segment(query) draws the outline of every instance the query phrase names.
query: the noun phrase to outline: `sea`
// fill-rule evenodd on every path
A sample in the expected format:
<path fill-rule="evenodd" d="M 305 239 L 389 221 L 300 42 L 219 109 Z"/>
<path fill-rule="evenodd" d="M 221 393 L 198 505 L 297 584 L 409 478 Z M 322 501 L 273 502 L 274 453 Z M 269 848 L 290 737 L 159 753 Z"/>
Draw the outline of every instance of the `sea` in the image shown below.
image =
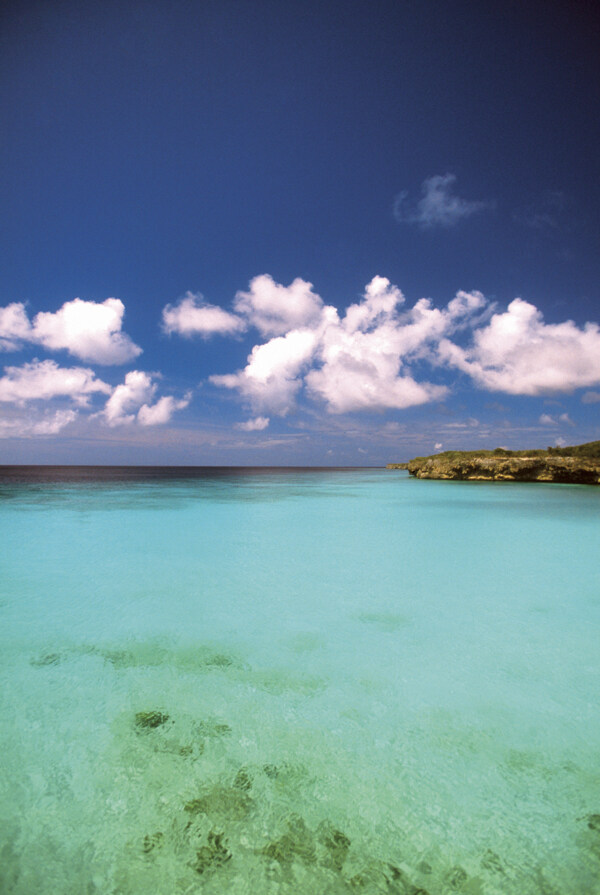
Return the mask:
<path fill-rule="evenodd" d="M 376 469 L 1 467 L 0 480 L 0 892 L 15 895 L 330 895 L 597 895 L 600 890 L 600 489 L 585 486 L 415 480 L 404 471 Z"/>

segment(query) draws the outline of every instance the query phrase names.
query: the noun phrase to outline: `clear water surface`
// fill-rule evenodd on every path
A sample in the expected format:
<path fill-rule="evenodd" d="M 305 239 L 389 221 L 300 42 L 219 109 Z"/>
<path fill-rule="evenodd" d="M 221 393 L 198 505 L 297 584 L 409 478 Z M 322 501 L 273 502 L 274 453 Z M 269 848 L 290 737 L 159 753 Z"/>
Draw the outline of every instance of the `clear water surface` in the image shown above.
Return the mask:
<path fill-rule="evenodd" d="M 20 477 L 5 469 L 0 477 L 0 676 L 0 892 L 21 895 L 173 895 L 202 892 L 237 895 L 369 893 L 501 895 L 583 895 L 600 892 L 600 571 L 600 489 L 571 486 L 416 481 L 399 471 L 267 470 L 25 470 Z"/>

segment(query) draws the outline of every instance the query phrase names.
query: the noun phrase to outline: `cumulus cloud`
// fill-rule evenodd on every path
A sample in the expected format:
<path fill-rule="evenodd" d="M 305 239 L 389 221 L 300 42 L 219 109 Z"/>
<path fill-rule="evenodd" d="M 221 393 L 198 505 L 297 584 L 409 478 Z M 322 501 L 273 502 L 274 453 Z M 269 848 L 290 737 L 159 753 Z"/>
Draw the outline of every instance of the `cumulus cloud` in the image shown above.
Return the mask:
<path fill-rule="evenodd" d="M 434 308 L 428 299 L 420 299 L 411 310 L 403 311 L 404 296 L 387 278 L 377 276 L 367 285 L 362 301 L 349 305 L 342 319 L 334 307 L 326 306 L 307 283 L 296 279 L 290 288 L 278 286 L 267 276 L 254 279 L 251 293 L 244 293 L 244 312 L 249 313 L 258 305 L 248 303 L 248 296 L 261 293 L 263 285 L 273 304 L 263 303 L 258 324 L 265 334 L 279 331 L 283 324 L 303 323 L 253 348 L 244 369 L 235 373 L 211 376 L 212 384 L 237 390 L 257 413 L 286 415 L 294 405 L 298 393 L 305 384 L 310 396 L 324 402 L 331 413 L 408 407 L 443 398 L 448 391 L 445 386 L 416 381 L 408 364 L 430 356 L 434 344 L 442 335 L 450 332 L 485 305 L 485 298 L 479 293 L 459 292 L 444 311 Z M 289 289 L 302 298 L 288 305 Z M 286 310 L 276 312 L 276 297 Z"/>
<path fill-rule="evenodd" d="M 170 396 L 164 396 L 152 404 L 158 387 L 151 374 L 141 371 L 131 371 L 126 374 L 124 382 L 116 387 L 107 401 L 102 415 L 109 426 L 113 427 L 137 422 L 144 426 L 160 425 L 169 421 L 175 411 L 187 407 L 191 399 L 191 394 L 187 393 L 184 398 L 178 400 Z"/>
<path fill-rule="evenodd" d="M 331 413 L 392 408 L 401 409 L 443 398 L 447 393 L 447 387 L 418 382 L 407 372 L 401 373 L 403 359 L 400 351 L 398 333 L 393 326 L 382 325 L 370 333 L 357 332 L 350 336 L 340 327 L 329 333 L 322 351 L 323 367 L 311 371 L 305 379 L 310 393 L 322 399 Z"/>
<path fill-rule="evenodd" d="M 249 326 L 255 327 L 264 336 L 286 335 L 290 330 L 312 327 L 318 323 L 323 310 L 323 301 L 313 290 L 312 284 L 297 278 L 287 287 L 274 281 L 271 276 L 265 274 L 253 278 L 250 282 L 248 291 L 240 291 L 236 293 L 234 304 L 236 315 L 205 301 L 201 295 L 189 292 L 175 305 L 168 305 L 163 309 L 162 324 L 165 332 L 188 336 L 198 334 L 206 338 L 214 334 L 233 335 L 244 332 Z"/>
<path fill-rule="evenodd" d="M 429 229 L 439 226 L 447 228 L 455 225 L 462 220 L 492 207 L 492 203 L 488 202 L 463 199 L 453 194 L 453 188 L 457 178 L 454 174 L 448 173 L 444 175 L 435 175 L 426 179 L 422 185 L 422 197 L 415 207 L 408 202 L 408 194 L 405 190 L 396 197 L 394 207 L 394 216 L 399 223 L 416 224 L 424 229 Z"/>
<path fill-rule="evenodd" d="M 171 418 L 175 411 L 183 409 L 188 406 L 190 399 L 190 394 L 181 399 L 176 399 L 172 396 L 163 396 L 153 405 L 144 404 L 139 410 L 137 416 L 138 422 L 144 426 L 161 425 L 167 423 Z"/>
<path fill-rule="evenodd" d="M 136 414 L 140 407 L 151 402 L 157 389 L 157 384 L 153 383 L 150 375 L 141 371 L 132 371 L 126 374 L 124 382 L 116 387 L 107 402 L 104 411 L 105 420 L 111 426 L 134 422 Z"/>
<path fill-rule="evenodd" d="M 98 393 L 110 394 L 112 387 L 97 378 L 94 372 L 90 369 L 78 367 L 65 368 L 59 367 L 57 363 L 51 360 L 41 361 L 35 360 L 20 366 L 5 367 L 5 374 L 0 380 L 0 402 L 13 403 L 22 406 L 32 400 L 49 400 L 59 397 L 67 397 L 81 407 L 89 405 L 91 394 Z"/>
<path fill-rule="evenodd" d="M 4 308 L 0 308 L 0 350 L 7 351 L 11 351 L 18 350 L 21 346 L 22 342 L 28 338 L 31 330 L 31 326 L 23 304 L 15 302 L 10 304 Z"/>
<path fill-rule="evenodd" d="M 0 417 L 0 438 L 25 437 L 55 435 L 77 418 L 77 411 L 70 409 L 64 409 L 45 413 L 41 415 L 34 413 L 19 413 L 10 417 Z"/>
<path fill-rule="evenodd" d="M 66 303 L 56 312 L 39 312 L 30 324 L 23 303 L 14 303 L 0 310 L 0 346 L 9 351 L 19 347 L 23 341 L 40 345 L 49 350 L 65 350 L 84 361 L 109 365 L 125 363 L 137 357 L 143 350 L 121 331 L 125 306 L 118 298 L 109 298 L 100 303 L 76 298 Z"/>
<path fill-rule="evenodd" d="M 121 329 L 125 308 L 123 302 L 116 298 L 109 298 L 101 303 L 86 301 L 77 298 L 72 301 L 66 302 L 56 313 L 42 312 L 36 315 L 33 322 L 33 340 L 52 350 L 64 349 L 85 361 L 109 365 L 126 363 L 139 355 L 142 351 Z"/>
<path fill-rule="evenodd" d="M 255 431 L 260 431 L 266 429 L 268 426 L 270 421 L 268 417 L 263 417 L 259 416 L 248 420 L 244 422 L 237 424 L 236 428 L 246 432 Z"/>
<path fill-rule="evenodd" d="M 439 345 L 439 357 L 450 365 L 468 374 L 479 385 L 487 390 L 523 395 L 538 395 L 561 392 L 571 392 L 575 389 L 600 384 L 600 332 L 597 324 L 587 323 L 581 329 L 572 321 L 556 324 L 546 324 L 540 311 L 532 304 L 518 298 L 510 303 L 506 312 L 494 314 L 488 325 L 475 331 L 472 345 L 465 349 L 444 338 Z"/>
<path fill-rule="evenodd" d="M 69 408 L 48 409 L 40 413 L 39 402 L 59 402 L 66 399 L 82 411 L 89 408 L 92 397 L 96 394 L 108 396 L 104 409 L 86 418 L 100 418 L 111 427 L 136 422 L 143 426 L 159 425 L 168 422 L 175 411 L 185 408 L 191 400 L 191 392 L 179 399 L 167 395 L 154 402 L 157 386 L 150 374 L 138 371 L 128 372 L 123 383 L 114 388 L 99 379 L 91 369 L 80 367 L 61 368 L 54 360 L 36 361 L 19 366 L 6 367 L 4 375 L 0 379 L 0 403 L 20 410 L 9 410 L 2 415 L 3 436 L 46 435 L 55 434 L 76 418 L 78 412 Z"/>
<path fill-rule="evenodd" d="M 31 434 L 38 435 L 55 435 L 67 425 L 75 420 L 78 415 L 76 411 L 69 409 L 65 410 L 57 410 L 53 413 L 45 415 L 43 419 L 39 420 L 32 425 Z"/>
<path fill-rule="evenodd" d="M 214 334 L 231 335 L 242 332 L 246 329 L 246 322 L 241 318 L 205 301 L 201 294 L 194 294 L 188 291 L 184 297 L 175 305 L 168 304 L 163 310 L 162 319 L 164 331 L 169 334 L 174 333 L 187 337 L 198 335 L 207 338 Z"/>
<path fill-rule="evenodd" d="M 351 333 L 384 323 L 396 315 L 397 308 L 405 302 L 404 296 L 398 287 L 391 284 L 387 277 L 375 276 L 366 287 L 363 299 L 360 303 L 356 303 L 349 306 L 345 314 L 345 330 Z"/>
<path fill-rule="evenodd" d="M 235 309 L 246 317 L 251 325 L 257 328 L 263 336 L 282 335 L 293 329 L 315 326 L 320 321 L 323 305 L 322 299 L 313 291 L 312 284 L 297 277 L 288 287 L 276 283 L 270 275 L 264 274 L 251 279 L 248 292 L 237 292 L 234 304 Z"/>
<path fill-rule="evenodd" d="M 540 424 L 545 425 L 551 425 L 553 426 L 557 424 L 555 418 L 548 414 L 542 414 L 539 418 Z"/>
<path fill-rule="evenodd" d="M 319 352 L 320 368 L 311 370 L 305 379 L 309 392 L 325 401 L 329 412 L 336 413 L 363 410 L 400 409 L 441 399 L 449 392 L 446 386 L 415 381 L 410 369 L 411 362 L 432 357 L 433 347 L 443 334 L 453 330 L 461 319 L 480 309 L 486 301 L 480 293 L 459 292 L 444 311 L 434 308 L 428 299 L 420 299 L 411 310 L 398 313 L 405 300 L 402 293 L 385 278 L 376 276 L 367 287 L 362 302 L 349 306 L 343 319 L 337 319 L 325 328 Z"/>
<path fill-rule="evenodd" d="M 295 397 L 302 385 L 301 374 L 313 358 L 318 342 L 318 333 L 308 329 L 291 330 L 284 336 L 275 337 L 268 342 L 253 348 L 245 368 L 235 374 L 215 375 L 210 377 L 210 381 L 216 385 L 238 390 L 243 397 L 258 411 L 268 410 L 272 413 L 285 416 L 294 405 Z"/>
<path fill-rule="evenodd" d="M 242 370 L 209 377 L 212 384 L 237 391 L 255 415 L 240 426 L 248 432 L 267 425 L 270 415 L 285 416 L 293 409 L 301 391 L 324 405 L 330 414 L 405 408 L 443 399 L 449 392 L 447 384 L 423 379 L 424 364 L 447 377 L 448 368 L 462 370 L 481 388 L 523 395 L 563 392 L 600 383 L 600 333 L 596 324 L 588 323 L 582 329 L 571 322 L 546 324 L 538 308 L 521 299 L 515 299 L 503 313 L 480 292 L 459 290 L 446 307 L 437 308 L 425 297 L 408 308 L 400 289 L 383 276 L 373 277 L 360 301 L 350 304 L 343 313 L 322 301 L 309 282 L 299 279 L 284 287 L 267 274 L 252 279 L 248 291 L 236 293 L 235 309 L 247 326 L 256 327 L 265 340 L 253 347 Z M 452 177 L 427 185 L 427 197 L 434 187 L 445 196 L 453 181 Z M 563 415 L 556 419 L 543 414 L 541 424 L 573 424 Z M 464 215 L 462 199 L 448 205 Z M 466 346 L 465 330 L 472 332 L 471 343 Z M 584 401 L 593 402 L 595 393 L 590 391 Z M 132 414 L 118 411 L 116 420 Z M 192 303 L 189 310 L 207 310 Z M 117 405 L 118 394 L 110 399 Z"/>
<path fill-rule="evenodd" d="M 260 309 L 253 321 L 269 340 L 252 348 L 246 367 L 235 373 L 210 377 L 213 384 L 237 390 L 257 414 L 288 414 L 303 386 L 311 398 L 322 401 L 330 413 L 338 414 L 366 410 L 401 409 L 445 398 L 448 386 L 416 378 L 417 364 L 452 367 L 467 373 L 478 386 L 493 391 L 532 396 L 556 392 L 566 392 L 600 383 L 600 333 L 597 324 L 589 323 L 581 328 L 571 321 L 546 325 L 538 308 L 521 299 L 515 299 L 504 312 L 492 313 L 495 307 L 478 291 L 459 291 L 445 308 L 437 308 L 425 297 L 408 309 L 401 291 L 384 277 L 375 277 L 367 286 L 361 301 L 351 304 L 342 315 L 315 295 L 310 284 L 297 280 L 292 285 L 302 299 L 288 306 L 289 290 L 266 276 L 255 278 L 237 308 L 248 316 Z M 472 343 L 467 347 L 455 340 L 459 330 L 472 330 Z M 563 415 L 557 421 L 545 415 L 541 424 L 573 424 Z M 268 298 L 261 305 L 254 297 L 264 295 Z M 594 391 L 584 400 L 592 402 Z"/>

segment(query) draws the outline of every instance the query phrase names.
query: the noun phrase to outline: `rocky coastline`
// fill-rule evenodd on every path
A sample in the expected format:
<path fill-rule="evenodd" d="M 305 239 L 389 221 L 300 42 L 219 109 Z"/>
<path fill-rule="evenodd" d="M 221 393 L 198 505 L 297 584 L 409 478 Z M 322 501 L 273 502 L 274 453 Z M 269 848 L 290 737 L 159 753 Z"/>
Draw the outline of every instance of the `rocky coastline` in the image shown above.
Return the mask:
<path fill-rule="evenodd" d="M 546 450 L 514 451 L 499 448 L 493 451 L 448 451 L 430 456 L 414 458 L 407 463 L 388 464 L 387 469 L 408 469 L 409 474 L 420 479 L 487 481 L 511 481 L 600 485 L 600 442 L 592 442 L 584 445 L 561 448 L 550 448 Z"/>

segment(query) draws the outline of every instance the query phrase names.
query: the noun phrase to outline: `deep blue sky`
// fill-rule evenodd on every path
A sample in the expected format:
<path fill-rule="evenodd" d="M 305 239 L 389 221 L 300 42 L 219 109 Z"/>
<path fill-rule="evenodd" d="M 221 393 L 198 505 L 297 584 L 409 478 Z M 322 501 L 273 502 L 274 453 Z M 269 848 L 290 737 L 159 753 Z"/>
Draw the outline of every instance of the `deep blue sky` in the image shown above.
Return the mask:
<path fill-rule="evenodd" d="M 0 462 L 291 464 L 379 464 L 451 447 L 540 446 L 600 439 L 600 336 L 583 326 L 600 321 L 600 115 L 600 36 L 593 2 L 259 2 L 165 2 L 5 3 L 0 21 L 1 237 L 0 308 L 22 303 L 32 331 L 0 326 L 1 364 L 9 369 L 0 382 Z M 256 317 L 234 310 L 235 295 L 264 273 L 287 288 L 297 277 L 311 284 L 324 303 L 338 309 L 338 337 L 318 339 L 302 365 L 285 375 L 296 384 L 287 404 L 264 395 L 208 379 L 244 370 L 250 350 L 294 328 L 256 329 Z M 426 296 L 440 310 L 461 290 L 485 295 L 469 318 L 409 352 L 398 348 L 398 376 L 439 387 L 411 403 L 393 371 L 372 373 L 378 335 L 364 357 L 339 322 L 376 274 L 401 289 L 406 302 L 373 323 L 399 331 L 415 302 Z M 68 329 L 61 341 L 34 323 L 37 313 L 54 313 L 77 297 L 91 304 L 116 296 L 123 304 L 122 331 L 144 352 L 118 359 L 88 348 Z M 244 320 L 236 335 L 165 333 L 161 314 L 190 292 Z M 497 344 L 505 327 L 490 324 L 517 296 L 543 314 L 514 347 Z M 56 367 L 89 370 L 104 385 L 81 394 L 43 384 Z M 107 417 L 106 400 L 132 370 L 147 374 L 138 396 Z M 438 177 L 442 207 L 417 205 Z M 338 390 L 351 382 L 371 398 L 337 400 Z M 171 395 L 163 413 L 136 415 Z M 440 338 L 456 344 L 462 360 L 439 348 Z M 478 354 L 472 340 L 491 325 Z M 331 359 L 343 341 L 342 368 Z"/>

